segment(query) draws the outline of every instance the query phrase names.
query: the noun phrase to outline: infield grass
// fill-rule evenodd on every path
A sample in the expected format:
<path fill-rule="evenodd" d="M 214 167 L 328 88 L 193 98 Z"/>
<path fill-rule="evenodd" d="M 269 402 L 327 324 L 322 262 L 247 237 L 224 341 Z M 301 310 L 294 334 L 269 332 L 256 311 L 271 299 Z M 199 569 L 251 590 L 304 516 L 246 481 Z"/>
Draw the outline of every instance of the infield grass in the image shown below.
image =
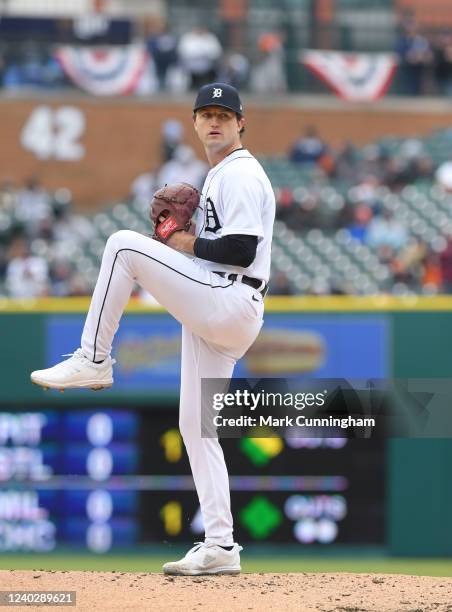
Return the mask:
<path fill-rule="evenodd" d="M 307 557 L 255 555 L 249 556 L 242 554 L 242 570 L 247 573 L 267 572 L 272 573 L 305 572 L 312 573 L 334 573 L 338 572 L 399 574 L 452 577 L 452 559 L 380 558 L 376 559 L 355 557 L 351 558 L 311 558 Z M 20 555 L 16 554 L 3 554 L 0 558 L 0 569 L 33 570 L 54 570 L 138 572 L 161 572 L 162 563 L 180 558 L 180 551 L 171 551 L 169 555 L 120 555 L 114 554 L 105 556 L 82 554 L 67 555 L 55 554 L 46 556 L 37 554 Z"/>

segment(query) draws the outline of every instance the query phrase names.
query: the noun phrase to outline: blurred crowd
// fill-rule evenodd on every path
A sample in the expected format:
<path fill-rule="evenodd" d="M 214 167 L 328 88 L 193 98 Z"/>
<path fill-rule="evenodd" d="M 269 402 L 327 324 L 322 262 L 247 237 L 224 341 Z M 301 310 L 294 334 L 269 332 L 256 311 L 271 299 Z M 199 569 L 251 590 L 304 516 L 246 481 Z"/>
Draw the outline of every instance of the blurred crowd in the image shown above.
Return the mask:
<path fill-rule="evenodd" d="M 399 63 L 399 74 L 401 93 L 412 96 L 425 95 L 443 95 L 448 97 L 452 95 L 452 32 L 450 28 L 439 29 L 429 33 L 423 32 L 413 15 L 408 15 L 405 19 L 401 20 L 396 47 Z"/>
<path fill-rule="evenodd" d="M 53 39 L 48 43 L 33 37 L 20 42 L 0 45 L 0 86 L 7 90 L 15 90 L 23 88 L 54 89 L 72 86 L 57 58 L 55 51 L 63 44 L 93 46 L 129 42 L 141 43 L 146 47 L 150 60 L 147 70 L 136 90 L 142 94 L 166 91 L 179 93 L 188 90 L 196 90 L 203 84 L 217 80 L 257 92 L 287 91 L 283 38 L 279 32 L 265 32 L 258 37 L 254 47 L 246 55 L 220 40 L 218 35 L 201 24 L 176 35 L 163 19 L 149 19 L 143 23 L 139 34 L 132 34 L 126 26 L 122 27 L 122 36 L 110 28 L 108 18 L 100 10 L 77 20 L 58 22 L 56 29 L 52 33 Z"/>
<path fill-rule="evenodd" d="M 204 83 L 217 80 L 258 93 L 286 92 L 288 88 L 288 70 L 301 74 L 302 67 L 298 59 L 300 48 L 295 49 L 289 46 L 287 32 L 280 28 L 270 28 L 266 31 L 260 31 L 245 44 L 243 37 L 227 36 L 220 26 L 216 32 L 201 24 L 185 29 L 177 23 L 177 31 L 162 17 L 148 18 L 138 25 L 129 20 L 111 19 L 104 9 L 107 0 L 94 0 L 92 10 L 73 20 L 34 20 L 41 22 L 40 29 L 30 24 L 32 20 L 22 20 L 24 25 L 19 27 L 19 20 L 12 20 L 8 29 L 8 18 L 0 22 L 0 86 L 7 90 L 14 90 L 26 87 L 51 89 L 72 86 L 55 55 L 55 50 L 62 45 L 90 46 L 141 43 L 147 48 L 151 59 L 148 70 L 137 90 L 140 94 L 158 91 L 178 92 L 197 89 Z M 448 27 L 427 30 L 421 28 L 413 14 L 408 12 L 400 17 L 396 30 L 394 48 L 387 48 L 387 52 L 394 51 L 399 62 L 393 92 L 412 96 L 425 95 L 452 96 L 452 30 Z M 310 82 L 299 77 L 291 86 L 299 89 Z M 19 37 L 20 27 L 25 27 L 23 39 Z"/>
<path fill-rule="evenodd" d="M 265 32 L 258 37 L 251 58 L 243 53 L 222 44 L 216 34 L 204 26 L 199 25 L 185 32 L 179 38 L 171 32 L 166 22 L 159 21 L 148 24 L 147 46 L 158 80 L 159 90 L 184 89 L 196 90 L 205 83 L 216 81 L 227 82 L 240 89 L 250 89 L 255 92 L 285 92 L 287 89 L 283 39 L 282 34 L 275 32 Z"/>
<path fill-rule="evenodd" d="M 41 184 L 37 176 L 25 178 L 23 184 L 16 184 L 7 179 L 0 182 L 0 294 L 15 298 L 54 296 L 80 296 L 90 294 L 93 286 L 76 264 L 77 254 L 82 253 L 85 245 L 96 237 L 97 231 L 90 217 L 74 213 L 71 193 L 65 187 L 52 192 Z M 161 136 L 160 163 L 157 168 L 144 173 L 134 179 L 126 199 L 147 209 L 155 191 L 166 184 L 184 181 L 201 188 L 208 170 L 207 164 L 197 158 L 193 149 L 184 142 L 184 130 L 182 124 L 175 120 L 169 120 L 162 125 Z"/>
<path fill-rule="evenodd" d="M 277 217 L 293 230 L 301 233 L 313 228 L 319 228 L 330 234 L 342 228 L 346 230 L 352 239 L 368 247 L 390 271 L 389 293 L 400 282 L 411 291 L 427 293 L 452 292 L 452 233 L 445 227 L 445 237 L 433 248 L 421 237 L 412 235 L 408 228 L 384 202 L 388 194 L 399 194 L 405 187 L 421 182 L 439 186 L 446 192 L 452 192 L 452 163 L 446 162 L 436 167 L 420 140 L 407 139 L 397 153 L 389 153 L 382 144 L 372 144 L 358 150 L 350 142 L 334 149 L 325 142 L 314 126 L 307 126 L 288 151 L 288 158 L 300 171 L 300 186 L 282 187 L 276 190 L 277 202 Z M 279 273 L 274 279 L 273 294 L 292 293 L 288 279 L 284 279 L 284 273 Z M 325 286 L 321 293 L 345 293 L 339 286 Z"/>
<path fill-rule="evenodd" d="M 157 168 L 152 168 L 137 177 L 133 182 L 130 189 L 129 199 L 147 206 L 152 199 L 153 193 L 165 185 L 180 182 L 187 182 L 200 190 L 208 171 L 208 165 L 197 157 L 193 148 L 186 144 L 184 139 L 185 135 L 183 126 L 178 120 L 170 119 L 163 123 L 161 129 L 161 142 L 159 156 L 160 162 Z"/>
<path fill-rule="evenodd" d="M 452 193 L 452 162 L 446 162 L 436 166 L 420 140 L 405 139 L 397 150 L 389 152 L 381 142 L 358 149 L 349 142 L 335 148 L 325 141 L 314 126 L 306 126 L 288 149 L 284 167 L 290 171 L 291 180 L 286 187 L 283 180 L 274 185 L 277 202 L 276 218 L 303 237 L 313 228 L 319 229 L 327 235 L 333 235 L 339 230 L 345 230 L 353 241 L 369 248 L 390 273 L 386 291 L 392 293 L 399 283 L 416 293 L 452 293 L 452 231 L 444 227 L 443 238 L 433 248 L 431 242 L 413 234 L 404 220 L 385 204 L 387 197 L 402 193 L 406 187 L 421 182 L 431 186 L 440 184 L 445 192 Z M 29 177 L 19 186 L 5 179 L 0 185 L 0 294 L 16 298 L 47 296 L 75 296 L 91 294 L 92 282 L 76 264 L 77 257 L 91 241 L 100 238 L 91 218 L 74 213 L 70 191 L 64 188 L 51 192 L 42 185 L 37 177 Z M 137 177 L 132 183 L 126 201 L 139 210 L 147 211 L 154 192 L 167 183 L 186 181 L 200 188 L 209 169 L 185 141 L 184 127 L 172 118 L 161 125 L 160 164 Z M 294 294 L 294 285 L 280 268 L 272 275 L 270 293 L 277 295 Z M 348 293 L 346 286 L 323 286 L 317 290 L 314 282 L 310 293 Z"/>
<path fill-rule="evenodd" d="M 95 232 L 90 222 L 86 217 L 75 214 L 71 209 L 71 196 L 69 191 L 63 188 L 51 193 L 41 185 L 37 177 L 28 177 L 22 185 L 16 185 L 7 179 L 0 184 L 0 294 L 15 298 L 27 298 L 51 295 L 60 296 L 75 296 L 86 295 L 90 289 L 83 275 L 74 268 L 72 257 L 73 250 L 81 243 L 92 238 Z"/>

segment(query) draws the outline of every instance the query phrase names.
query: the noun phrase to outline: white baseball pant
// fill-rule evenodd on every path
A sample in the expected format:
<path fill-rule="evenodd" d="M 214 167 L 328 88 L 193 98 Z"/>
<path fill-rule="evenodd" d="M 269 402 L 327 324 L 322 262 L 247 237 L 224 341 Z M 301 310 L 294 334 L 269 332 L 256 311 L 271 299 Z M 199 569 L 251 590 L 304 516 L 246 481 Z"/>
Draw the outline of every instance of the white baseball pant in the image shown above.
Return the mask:
<path fill-rule="evenodd" d="M 81 345 L 85 355 L 94 361 L 99 361 L 111 354 L 112 342 L 135 282 L 151 293 L 162 306 L 182 324 L 182 356 L 179 428 L 187 451 L 200 504 L 204 524 L 206 541 L 227 546 L 233 543 L 233 523 L 231 514 L 228 476 L 222 449 L 217 438 L 201 438 L 201 378 L 231 378 L 236 361 L 243 355 L 255 340 L 262 326 L 263 302 L 258 292 L 243 283 L 227 280 L 209 271 L 196 261 L 144 235 L 128 230 L 122 230 L 112 235 L 107 241 L 98 278 L 84 327 Z"/>

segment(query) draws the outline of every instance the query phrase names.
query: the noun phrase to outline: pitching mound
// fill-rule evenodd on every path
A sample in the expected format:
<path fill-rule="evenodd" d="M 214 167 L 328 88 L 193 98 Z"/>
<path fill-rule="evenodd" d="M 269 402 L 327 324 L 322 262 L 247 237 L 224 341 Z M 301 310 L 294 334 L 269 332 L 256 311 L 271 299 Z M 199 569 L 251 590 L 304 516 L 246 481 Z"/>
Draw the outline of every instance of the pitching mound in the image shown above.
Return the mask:
<path fill-rule="evenodd" d="M 330 612 L 402 612 L 452 612 L 452 579 L 390 575 L 350 574 L 243 574 L 237 577 L 166 577 L 160 574 L 153 574 L 112 572 L 16 571 L 0 571 L 1 590 L 40 591 L 76 591 L 77 610 L 114 610 L 179 611 L 196 610 L 223 611 L 269 610 L 307 612 L 315 611 Z M 27 610 L 36 606 L 26 606 Z"/>

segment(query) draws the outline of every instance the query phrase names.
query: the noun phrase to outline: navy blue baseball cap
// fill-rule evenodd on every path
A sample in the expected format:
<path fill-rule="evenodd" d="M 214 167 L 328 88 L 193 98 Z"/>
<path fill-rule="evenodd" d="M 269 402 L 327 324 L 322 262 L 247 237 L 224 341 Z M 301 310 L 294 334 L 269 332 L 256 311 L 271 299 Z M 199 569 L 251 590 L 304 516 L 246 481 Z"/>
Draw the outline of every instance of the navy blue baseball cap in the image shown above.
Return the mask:
<path fill-rule="evenodd" d="M 226 108 L 238 114 L 243 115 L 243 107 L 237 89 L 228 84 L 222 83 L 210 83 L 200 88 L 195 101 L 193 112 L 195 112 L 201 108 L 214 105 Z"/>

